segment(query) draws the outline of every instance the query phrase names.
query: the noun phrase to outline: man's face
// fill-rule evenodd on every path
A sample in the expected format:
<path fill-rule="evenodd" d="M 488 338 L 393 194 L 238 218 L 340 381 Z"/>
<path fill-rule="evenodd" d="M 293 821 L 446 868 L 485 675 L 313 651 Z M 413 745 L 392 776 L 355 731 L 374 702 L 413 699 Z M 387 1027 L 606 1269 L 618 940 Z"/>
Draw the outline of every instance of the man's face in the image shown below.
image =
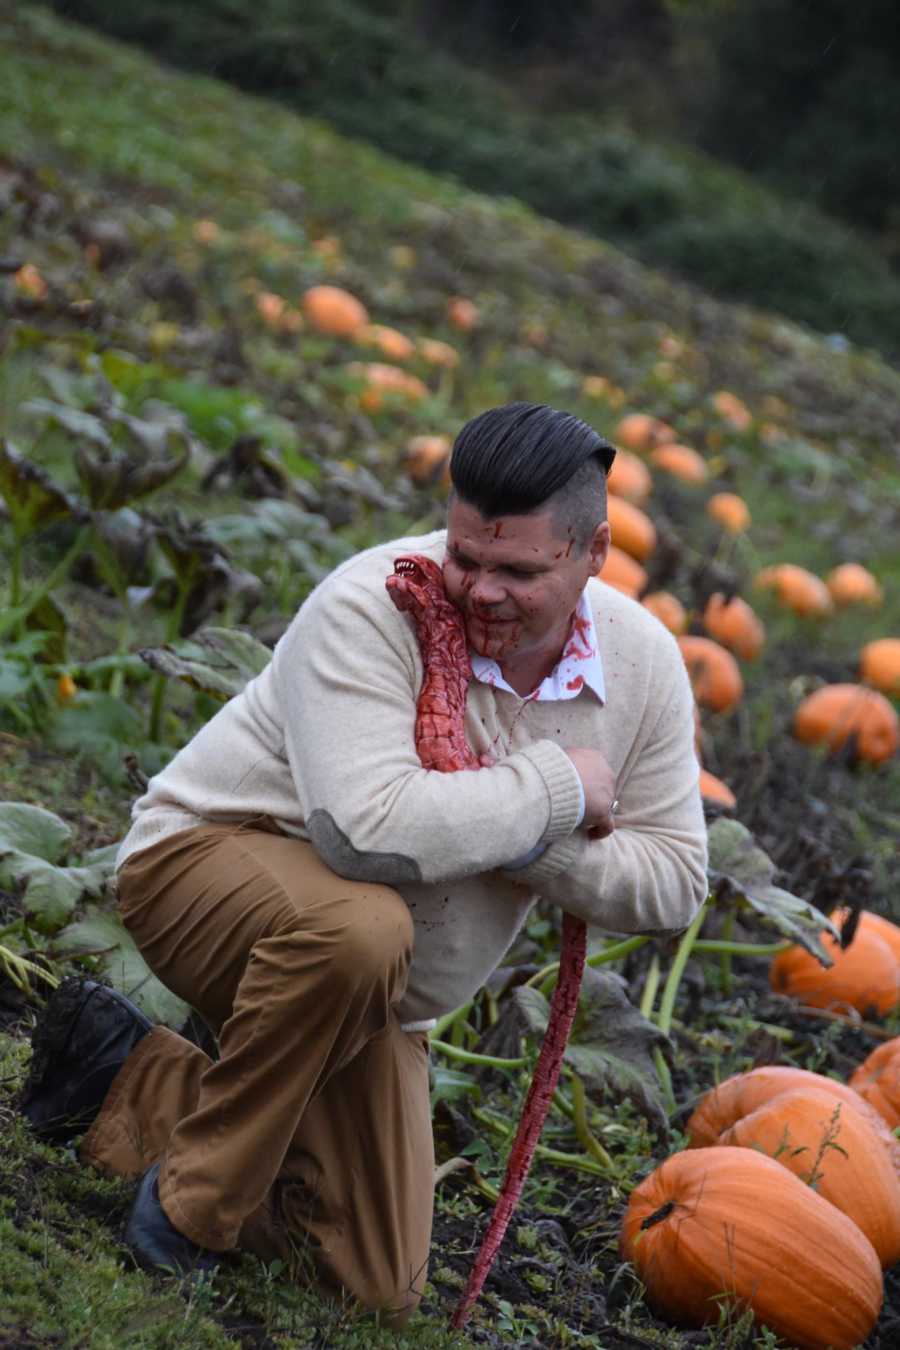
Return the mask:
<path fill-rule="evenodd" d="M 609 545 L 609 524 L 600 525 L 589 548 L 578 555 L 570 532 L 563 528 L 549 508 L 533 514 L 505 516 L 488 521 L 472 506 L 454 495 L 448 513 L 447 548 L 443 569 L 444 581 L 448 596 L 464 615 L 470 649 L 503 665 L 507 662 L 524 665 L 544 659 L 554 663 L 568 635 L 571 617 L 588 578 L 597 572 L 605 560 Z"/>

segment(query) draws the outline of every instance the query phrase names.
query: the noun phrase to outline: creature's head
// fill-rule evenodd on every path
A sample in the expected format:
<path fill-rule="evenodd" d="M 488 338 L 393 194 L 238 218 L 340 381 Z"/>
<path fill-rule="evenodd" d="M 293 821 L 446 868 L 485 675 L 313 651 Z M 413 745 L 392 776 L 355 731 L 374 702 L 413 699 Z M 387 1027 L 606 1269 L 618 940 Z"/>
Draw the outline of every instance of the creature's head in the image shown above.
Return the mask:
<path fill-rule="evenodd" d="M 393 573 L 386 578 L 386 587 L 393 602 L 400 611 L 423 611 L 445 599 L 442 569 L 435 561 L 422 555 L 404 555 L 395 559 Z"/>

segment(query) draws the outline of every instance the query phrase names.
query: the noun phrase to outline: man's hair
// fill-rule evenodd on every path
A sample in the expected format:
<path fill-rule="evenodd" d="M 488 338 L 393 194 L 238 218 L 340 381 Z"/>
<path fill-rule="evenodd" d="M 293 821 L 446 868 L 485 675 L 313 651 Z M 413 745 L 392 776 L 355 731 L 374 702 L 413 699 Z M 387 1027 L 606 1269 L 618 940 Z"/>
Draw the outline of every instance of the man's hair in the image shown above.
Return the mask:
<path fill-rule="evenodd" d="M 583 552 L 606 513 L 606 478 L 616 449 L 583 420 L 545 405 L 515 402 L 484 412 L 464 425 L 455 440 L 450 463 L 450 475 L 455 492 L 489 521 L 503 515 L 530 515 L 550 506 L 559 532 L 571 529 L 576 550 Z"/>

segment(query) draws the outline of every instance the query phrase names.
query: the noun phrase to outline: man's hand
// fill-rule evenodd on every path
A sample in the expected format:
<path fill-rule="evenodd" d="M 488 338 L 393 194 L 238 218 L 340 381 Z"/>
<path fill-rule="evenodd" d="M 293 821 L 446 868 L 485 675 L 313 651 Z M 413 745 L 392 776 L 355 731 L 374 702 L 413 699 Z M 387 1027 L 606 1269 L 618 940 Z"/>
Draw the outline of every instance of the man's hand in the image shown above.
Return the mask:
<path fill-rule="evenodd" d="M 603 753 L 595 748 L 564 748 L 580 776 L 585 796 L 585 814 L 582 825 L 592 839 L 602 839 L 611 834 L 615 827 L 612 808 L 616 794 L 615 777 Z"/>

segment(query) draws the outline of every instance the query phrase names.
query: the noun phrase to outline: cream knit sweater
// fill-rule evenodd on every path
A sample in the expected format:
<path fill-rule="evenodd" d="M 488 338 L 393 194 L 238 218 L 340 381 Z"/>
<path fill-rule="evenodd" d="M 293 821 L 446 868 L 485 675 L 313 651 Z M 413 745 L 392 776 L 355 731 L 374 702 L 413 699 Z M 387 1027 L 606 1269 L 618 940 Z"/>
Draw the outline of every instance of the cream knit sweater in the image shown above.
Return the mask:
<path fill-rule="evenodd" d="M 588 582 L 605 678 L 607 703 L 587 689 L 565 702 L 531 701 L 475 681 L 469 687 L 465 730 L 472 749 L 500 756 L 494 768 L 447 774 L 422 769 L 413 740 L 415 706 L 424 673 L 412 624 L 389 600 L 384 583 L 399 553 L 419 552 L 443 562 L 445 534 L 441 531 L 377 546 L 346 561 L 307 598 L 275 649 L 271 664 L 209 721 L 156 777 L 134 807 L 132 826 L 119 851 L 118 863 L 164 836 L 203 821 L 236 821 L 264 814 L 289 833 L 311 841 L 324 861 L 341 876 L 392 884 L 410 907 L 417 933 L 408 989 L 397 1014 L 405 1024 L 439 1016 L 471 997 L 503 958 L 538 894 L 612 933 L 675 932 L 687 925 L 706 892 L 706 840 L 694 750 L 693 697 L 677 645 L 661 624 L 638 604 L 595 579 Z M 594 842 L 577 826 L 580 780 L 563 746 L 597 746 L 616 773 L 620 806 L 614 835 Z M 542 842 L 545 852 L 525 868 L 505 874 L 502 867 Z"/>

